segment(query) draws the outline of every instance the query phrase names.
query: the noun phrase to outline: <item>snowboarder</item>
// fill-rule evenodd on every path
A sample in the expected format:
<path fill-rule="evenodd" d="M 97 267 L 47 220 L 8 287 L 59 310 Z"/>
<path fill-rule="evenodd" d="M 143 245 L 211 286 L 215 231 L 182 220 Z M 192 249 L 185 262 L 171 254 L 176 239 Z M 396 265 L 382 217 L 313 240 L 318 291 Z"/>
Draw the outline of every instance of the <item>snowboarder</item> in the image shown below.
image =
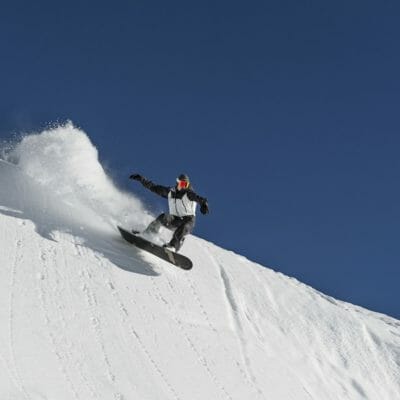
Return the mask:
<path fill-rule="evenodd" d="M 189 178 L 186 174 L 182 174 L 176 179 L 176 183 L 174 187 L 169 187 L 158 185 L 138 174 L 133 174 L 128 178 L 141 182 L 144 187 L 164 198 L 168 198 L 169 209 L 169 213 L 162 213 L 147 227 L 143 233 L 158 233 L 161 227 L 164 226 L 171 230 L 175 229 L 173 236 L 170 242 L 164 245 L 165 248 L 174 249 L 177 253 L 182 245 L 186 235 L 192 232 L 195 223 L 196 206 L 199 202 L 201 214 L 205 214 L 209 213 L 209 209 L 207 199 L 198 195 L 193 190 Z"/>

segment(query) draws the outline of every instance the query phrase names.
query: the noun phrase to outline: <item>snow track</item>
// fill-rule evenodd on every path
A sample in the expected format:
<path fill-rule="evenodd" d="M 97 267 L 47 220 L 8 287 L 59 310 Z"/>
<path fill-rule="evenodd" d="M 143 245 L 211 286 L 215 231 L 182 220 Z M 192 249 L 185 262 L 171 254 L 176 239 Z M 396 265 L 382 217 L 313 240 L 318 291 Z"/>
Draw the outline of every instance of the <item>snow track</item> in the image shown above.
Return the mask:
<path fill-rule="evenodd" d="M 190 272 L 180 270 L 126 243 L 119 235 L 115 227 L 117 223 L 136 227 L 146 225 L 151 217 L 138 200 L 118 190 L 106 175 L 97 159 L 97 153 L 85 134 L 69 124 L 25 139 L 9 157 L 16 165 L 0 161 L 0 315 L 0 400 L 205 400 L 270 400 L 389 400 L 400 399 L 400 322 L 330 298 L 299 282 L 193 236 L 188 237 L 182 250 L 195 262 Z"/>
<path fill-rule="evenodd" d="M 19 238 L 16 242 L 14 249 L 14 261 L 13 259 L 10 275 L 10 283 L 9 285 L 10 289 L 9 312 L 9 343 L 10 365 L 9 369 L 13 375 L 13 379 L 19 392 L 23 394 L 24 398 L 29 400 L 31 398 L 28 393 L 22 380 L 17 361 L 16 351 L 15 336 L 15 325 L 14 321 L 15 317 L 15 297 L 17 276 L 17 266 L 21 263 L 23 259 L 22 246 L 22 242 Z"/>
<path fill-rule="evenodd" d="M 237 338 L 238 347 L 240 354 L 241 362 L 239 362 L 235 359 L 232 360 L 234 364 L 238 367 L 239 371 L 250 389 L 253 389 L 257 398 L 263 399 L 265 397 L 257 382 L 255 377 L 251 371 L 251 365 L 250 360 L 247 355 L 246 344 L 243 340 L 243 330 L 239 316 L 239 310 L 233 295 L 231 285 L 223 266 L 210 253 L 206 246 L 202 246 L 203 250 L 207 253 L 211 263 L 220 274 L 222 291 L 226 300 L 227 308 L 227 314 L 230 320 L 230 324 Z M 196 299 L 200 305 L 203 313 L 207 316 L 207 320 L 209 323 L 209 319 L 202 305 L 193 283 L 191 283 L 191 287 L 195 295 Z M 215 330 L 213 326 L 210 327 Z"/>
<path fill-rule="evenodd" d="M 211 369 L 209 364 L 207 360 L 204 356 L 204 352 L 194 341 L 191 337 L 186 330 L 184 325 L 174 312 L 169 302 L 164 300 L 163 302 L 169 309 L 171 315 L 173 315 L 173 320 L 178 328 L 182 336 L 191 350 L 193 351 L 197 359 L 198 363 L 200 367 L 204 368 L 207 374 L 213 383 L 213 384 L 220 392 L 224 399 L 232 400 L 231 394 L 229 394 L 224 386 L 219 380 L 217 376 Z M 160 298 L 163 299 L 163 296 L 157 283 L 155 279 L 151 278 Z"/>
<path fill-rule="evenodd" d="M 63 313 L 61 306 L 58 302 L 62 298 L 58 286 L 60 282 L 58 278 L 50 276 L 48 264 L 49 257 L 52 261 L 56 259 L 55 249 L 51 254 L 43 248 L 40 252 L 40 259 L 43 265 L 42 274 L 40 278 L 40 290 L 39 297 L 41 304 L 44 322 L 46 327 L 45 332 L 48 336 L 52 347 L 52 351 L 56 357 L 58 362 L 58 367 L 64 380 L 69 392 L 73 399 L 79 399 L 79 395 L 70 373 L 76 372 L 69 367 L 71 355 L 67 345 L 63 342 L 65 339 L 64 335 L 55 335 L 58 326 L 62 328 L 67 325 L 63 317 Z M 55 282 L 54 286 L 49 287 L 49 282 Z M 55 273 L 54 269 L 52 272 Z"/>

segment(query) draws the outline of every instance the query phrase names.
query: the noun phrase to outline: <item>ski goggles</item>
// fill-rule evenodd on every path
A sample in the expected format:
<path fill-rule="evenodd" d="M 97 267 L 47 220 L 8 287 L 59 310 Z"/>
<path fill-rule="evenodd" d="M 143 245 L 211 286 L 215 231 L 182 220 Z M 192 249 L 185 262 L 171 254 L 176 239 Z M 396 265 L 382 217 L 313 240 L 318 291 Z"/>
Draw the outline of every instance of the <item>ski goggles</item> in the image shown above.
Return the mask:
<path fill-rule="evenodd" d="M 177 185 L 178 189 L 187 189 L 189 186 L 189 182 L 184 180 L 181 180 L 177 179 L 176 182 L 177 180 Z"/>

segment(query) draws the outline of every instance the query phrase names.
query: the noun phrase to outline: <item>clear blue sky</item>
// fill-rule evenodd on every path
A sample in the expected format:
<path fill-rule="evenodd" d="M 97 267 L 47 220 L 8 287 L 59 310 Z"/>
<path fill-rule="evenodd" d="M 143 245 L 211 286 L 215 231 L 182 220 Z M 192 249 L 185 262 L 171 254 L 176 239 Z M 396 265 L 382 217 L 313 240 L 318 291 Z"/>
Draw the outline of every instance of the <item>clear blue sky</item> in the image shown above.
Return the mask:
<path fill-rule="evenodd" d="M 400 280 L 399 224 L 400 220 L 400 52 L 400 3 L 361 1 L 292 1 L 243 2 L 142 1 L 91 2 L 17 1 L 2 5 L 0 16 L 1 73 L 0 136 L 6 138 L 15 132 L 38 130 L 50 123 L 69 119 L 86 131 L 99 151 L 102 160 L 120 184 L 145 198 L 157 212 L 164 204 L 125 178 L 132 172 L 138 172 L 162 184 L 173 183 L 177 173 L 188 173 L 199 193 L 209 198 L 211 213 L 208 217 L 199 216 L 195 234 L 299 279 L 330 295 L 400 318 L 399 284 Z"/>

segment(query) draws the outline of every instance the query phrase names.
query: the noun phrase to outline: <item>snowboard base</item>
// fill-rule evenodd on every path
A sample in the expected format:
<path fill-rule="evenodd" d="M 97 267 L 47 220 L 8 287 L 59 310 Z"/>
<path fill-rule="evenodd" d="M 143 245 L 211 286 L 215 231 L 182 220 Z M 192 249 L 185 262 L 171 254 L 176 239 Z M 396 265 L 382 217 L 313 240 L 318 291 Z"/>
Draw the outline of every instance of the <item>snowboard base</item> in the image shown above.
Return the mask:
<path fill-rule="evenodd" d="M 122 237 L 128 242 L 143 250 L 144 250 L 174 265 L 185 270 L 190 270 L 193 266 L 192 261 L 184 255 L 177 253 L 165 248 L 155 244 L 141 237 L 134 234 L 119 226 L 117 226 L 119 230 Z"/>

